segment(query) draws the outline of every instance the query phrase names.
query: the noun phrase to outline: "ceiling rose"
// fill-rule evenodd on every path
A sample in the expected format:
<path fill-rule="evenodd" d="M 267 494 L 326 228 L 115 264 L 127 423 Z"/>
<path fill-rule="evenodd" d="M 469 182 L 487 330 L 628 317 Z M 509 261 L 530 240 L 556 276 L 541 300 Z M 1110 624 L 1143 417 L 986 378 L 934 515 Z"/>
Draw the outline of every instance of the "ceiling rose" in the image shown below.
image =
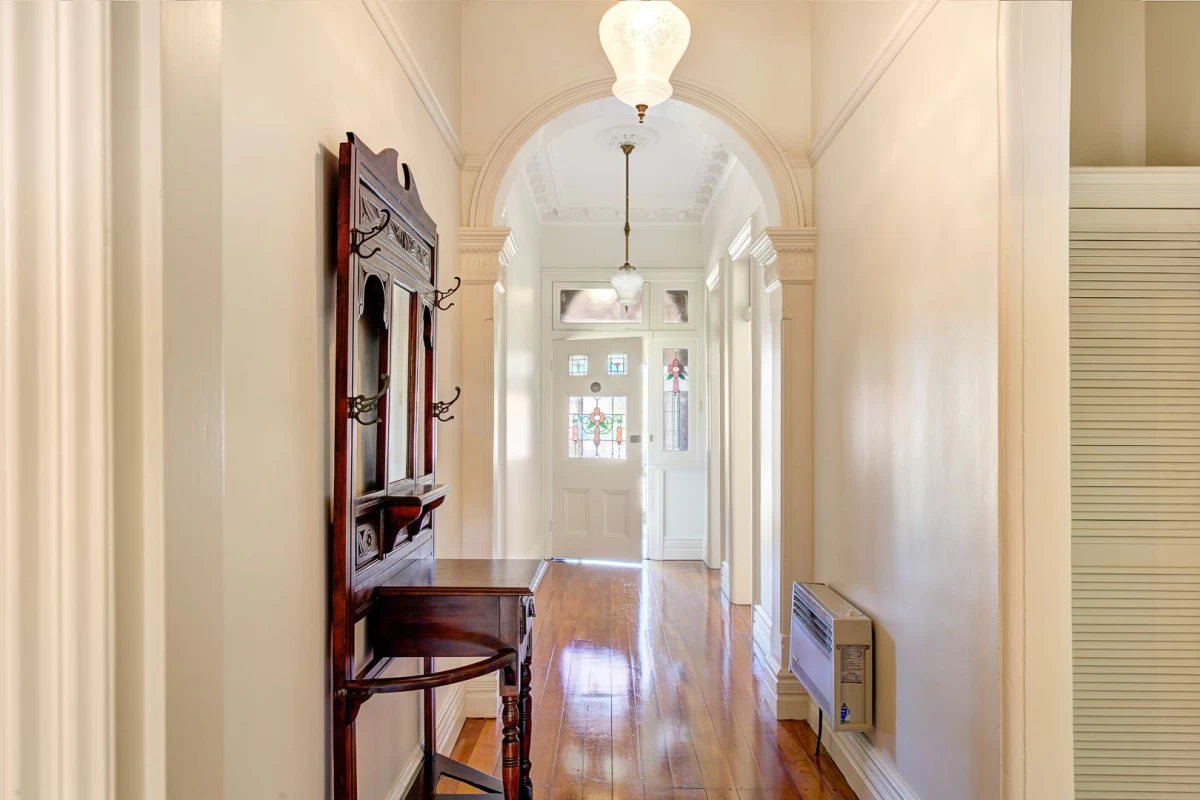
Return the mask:
<path fill-rule="evenodd" d="M 626 125 L 605 129 L 597 134 L 595 140 L 598 145 L 607 150 L 620 147 L 625 144 L 633 144 L 640 152 L 658 143 L 660 136 L 655 129 L 643 126 Z"/>
<path fill-rule="evenodd" d="M 617 76 L 612 90 L 615 97 L 638 110 L 639 121 L 643 121 L 646 110 L 668 99 L 674 93 L 669 78 L 689 45 L 691 29 L 687 16 L 669 0 L 621 0 L 606 12 L 601 21 L 599 31 L 602 47 Z"/>

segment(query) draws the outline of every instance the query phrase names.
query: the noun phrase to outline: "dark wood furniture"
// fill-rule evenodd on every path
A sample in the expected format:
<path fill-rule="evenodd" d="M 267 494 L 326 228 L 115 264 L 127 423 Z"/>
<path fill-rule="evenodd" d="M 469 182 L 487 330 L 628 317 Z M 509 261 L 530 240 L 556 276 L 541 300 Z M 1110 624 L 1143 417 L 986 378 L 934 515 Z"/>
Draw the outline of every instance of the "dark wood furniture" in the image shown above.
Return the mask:
<path fill-rule="evenodd" d="M 444 419 L 452 403 L 435 400 L 438 309 L 450 294 L 437 291 L 438 243 L 435 224 L 422 206 L 412 174 L 391 149 L 375 154 L 351 133 L 340 149 L 337 254 L 333 521 L 331 559 L 331 668 L 333 727 L 333 780 L 335 800 L 357 800 L 355 719 L 362 704 L 375 694 L 411 691 L 424 692 L 425 762 L 408 797 L 432 799 L 443 774 L 506 800 L 532 799 L 529 753 L 533 594 L 545 566 L 541 561 L 435 559 L 434 510 L 444 502 L 449 489 L 436 481 L 436 421 Z M 504 730 L 501 781 L 436 753 L 434 688 L 499 671 Z M 423 658 L 424 675 L 392 677 L 387 673 L 395 658 Z M 434 657 L 476 657 L 480 662 L 434 673 Z M 356 624 L 366 619 L 368 653 L 362 663 L 356 663 Z"/>

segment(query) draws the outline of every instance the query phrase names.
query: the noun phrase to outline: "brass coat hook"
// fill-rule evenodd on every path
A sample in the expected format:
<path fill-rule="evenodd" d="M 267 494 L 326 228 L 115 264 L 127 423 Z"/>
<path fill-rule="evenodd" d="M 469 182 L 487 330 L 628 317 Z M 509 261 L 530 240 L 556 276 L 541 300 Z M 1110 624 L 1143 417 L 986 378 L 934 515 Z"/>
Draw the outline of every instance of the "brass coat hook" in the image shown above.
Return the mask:
<path fill-rule="evenodd" d="M 380 221 L 373 227 L 366 231 L 355 228 L 351 230 L 351 249 L 361 258 L 370 258 L 379 252 L 381 248 L 376 247 L 366 254 L 362 250 L 362 246 L 385 230 L 390 221 L 390 210 L 385 208 L 381 210 L 382 214 Z"/>
<path fill-rule="evenodd" d="M 390 375 L 381 373 L 381 389 L 375 394 L 370 396 L 360 395 L 350 398 L 350 405 L 349 414 L 350 418 L 365 426 L 381 423 L 381 419 L 378 415 L 373 421 L 363 421 L 362 415 L 368 413 L 377 407 L 380 401 L 388 390 L 390 385 Z"/>
<path fill-rule="evenodd" d="M 442 422 L 447 422 L 454 419 L 454 416 L 445 416 L 449 410 L 457 401 L 461 394 L 461 387 L 455 387 L 455 395 L 450 401 L 446 402 L 437 401 L 433 403 L 431 411 L 433 417 Z"/>
<path fill-rule="evenodd" d="M 454 284 L 452 288 L 445 292 L 435 289 L 434 294 L 434 304 L 440 310 L 445 311 L 454 306 L 453 302 L 443 306 L 442 302 L 457 292 L 461 285 L 461 278 L 456 275 Z"/>

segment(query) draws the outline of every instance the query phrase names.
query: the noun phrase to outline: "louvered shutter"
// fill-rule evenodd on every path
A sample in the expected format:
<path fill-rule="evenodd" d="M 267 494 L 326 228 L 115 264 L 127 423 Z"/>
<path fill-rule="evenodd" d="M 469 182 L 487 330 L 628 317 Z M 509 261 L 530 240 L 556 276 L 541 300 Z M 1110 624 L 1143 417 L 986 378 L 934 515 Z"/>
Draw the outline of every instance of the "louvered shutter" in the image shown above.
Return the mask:
<path fill-rule="evenodd" d="M 1169 195 L 1163 185 L 1178 187 L 1183 172 L 1200 188 L 1199 171 L 1149 171 L 1139 177 L 1131 171 L 1089 171 L 1072 179 L 1070 278 L 1074 687 L 1076 799 L 1081 800 L 1178 800 L 1200 796 L 1200 211 L 1193 207 L 1145 208 L 1141 205 L 1193 203 L 1191 190 Z"/>

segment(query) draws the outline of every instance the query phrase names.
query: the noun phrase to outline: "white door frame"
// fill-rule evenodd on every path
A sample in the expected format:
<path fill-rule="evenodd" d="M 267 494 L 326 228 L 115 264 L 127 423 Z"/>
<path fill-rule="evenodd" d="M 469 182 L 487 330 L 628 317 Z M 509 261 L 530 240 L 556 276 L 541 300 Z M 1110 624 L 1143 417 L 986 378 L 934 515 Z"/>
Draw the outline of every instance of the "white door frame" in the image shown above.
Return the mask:
<path fill-rule="evenodd" d="M 554 287 L 555 283 L 608 284 L 612 269 L 547 269 L 542 271 L 541 296 L 543 328 L 542 345 L 542 368 L 545 375 L 553 359 L 553 344 L 557 340 L 609 338 L 617 336 L 642 337 L 644 349 L 651 365 L 657 333 L 674 341 L 683 338 L 696 338 L 700 359 L 695 368 L 708 375 L 703 343 L 706 314 L 706 300 L 703 289 L 703 274 L 700 270 L 682 269 L 640 269 L 650 293 L 652 283 L 694 282 L 698 285 L 689 309 L 697 316 L 686 331 L 652 331 L 653 311 L 647 306 L 642 323 L 561 329 L 554 326 L 557 311 Z M 541 380 L 541 454 L 543 475 L 553 475 L 554 380 Z M 662 552 L 662 526 L 654 523 L 662 516 L 661 494 L 656 495 L 648 474 L 645 512 L 648 521 L 643 548 L 646 553 Z M 553 491 L 543 491 L 542 504 L 543 553 L 546 558 L 553 557 Z M 707 419 L 702 416 L 693 426 L 693 435 L 698 453 L 707 453 Z M 648 441 L 655 428 L 655 420 L 647 418 L 643 425 L 644 441 Z M 698 410 L 706 415 L 706 405 Z M 656 534 L 660 540 L 650 541 Z"/>

